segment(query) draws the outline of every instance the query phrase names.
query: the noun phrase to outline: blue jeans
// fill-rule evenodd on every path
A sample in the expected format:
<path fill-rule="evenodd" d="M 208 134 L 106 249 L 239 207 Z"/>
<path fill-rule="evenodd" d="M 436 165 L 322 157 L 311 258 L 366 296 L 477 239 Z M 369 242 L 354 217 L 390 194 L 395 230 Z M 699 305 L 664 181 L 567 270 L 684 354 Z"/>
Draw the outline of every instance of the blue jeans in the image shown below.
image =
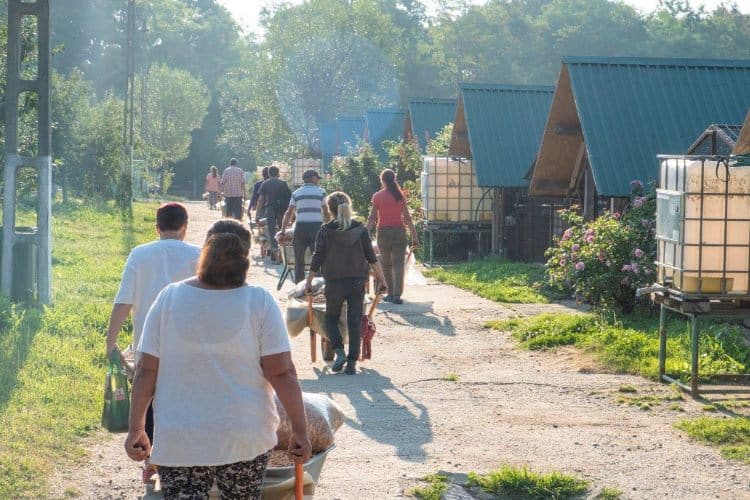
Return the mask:
<path fill-rule="evenodd" d="M 339 325 L 343 304 L 347 303 L 347 322 L 349 345 L 349 351 L 347 357 L 349 361 L 358 361 L 361 338 L 361 328 L 366 278 L 345 278 L 336 280 L 326 281 L 325 292 L 326 304 L 325 327 L 333 349 L 343 349 L 343 341 Z"/>

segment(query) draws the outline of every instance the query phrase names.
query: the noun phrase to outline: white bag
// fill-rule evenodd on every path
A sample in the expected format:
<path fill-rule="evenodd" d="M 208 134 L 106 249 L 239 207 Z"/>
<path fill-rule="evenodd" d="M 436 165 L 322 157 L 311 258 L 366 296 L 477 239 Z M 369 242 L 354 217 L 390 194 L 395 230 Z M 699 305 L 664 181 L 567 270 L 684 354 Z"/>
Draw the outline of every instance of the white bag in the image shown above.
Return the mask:
<path fill-rule="evenodd" d="M 307 424 L 307 432 L 311 443 L 313 455 L 322 452 L 334 444 L 334 434 L 341 426 L 345 419 L 345 415 L 339 406 L 330 398 L 324 395 L 304 392 L 302 394 Z M 274 449 L 287 450 L 292 431 L 291 424 L 284 408 L 276 395 L 273 396 L 280 419 L 280 423 L 277 432 L 278 443 Z"/>
<path fill-rule="evenodd" d="M 407 254 L 405 262 L 404 281 L 406 285 L 415 286 L 427 285 L 427 280 L 421 272 L 416 262 L 413 251 L 409 250 Z"/>

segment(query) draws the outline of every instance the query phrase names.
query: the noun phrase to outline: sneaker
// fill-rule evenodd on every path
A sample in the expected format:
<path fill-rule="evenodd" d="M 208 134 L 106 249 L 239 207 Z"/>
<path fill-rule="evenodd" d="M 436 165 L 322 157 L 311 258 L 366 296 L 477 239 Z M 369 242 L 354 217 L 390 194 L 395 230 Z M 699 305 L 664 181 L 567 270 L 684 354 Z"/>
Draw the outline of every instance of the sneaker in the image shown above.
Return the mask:
<path fill-rule="evenodd" d="M 345 362 L 346 364 L 347 358 L 345 352 L 343 348 L 335 349 L 335 359 L 331 368 L 332 372 L 340 372 L 344 367 Z"/>
<path fill-rule="evenodd" d="M 391 295 L 387 295 L 381 300 L 384 302 L 392 302 L 393 300 L 393 296 Z"/>
<path fill-rule="evenodd" d="M 350 360 L 351 361 L 347 361 L 346 367 L 344 371 L 345 374 L 350 375 L 355 375 L 356 373 L 356 361 Z"/>
<path fill-rule="evenodd" d="M 394 296 L 392 300 L 392 303 L 398 305 L 403 304 L 403 300 L 399 297 L 401 296 Z"/>

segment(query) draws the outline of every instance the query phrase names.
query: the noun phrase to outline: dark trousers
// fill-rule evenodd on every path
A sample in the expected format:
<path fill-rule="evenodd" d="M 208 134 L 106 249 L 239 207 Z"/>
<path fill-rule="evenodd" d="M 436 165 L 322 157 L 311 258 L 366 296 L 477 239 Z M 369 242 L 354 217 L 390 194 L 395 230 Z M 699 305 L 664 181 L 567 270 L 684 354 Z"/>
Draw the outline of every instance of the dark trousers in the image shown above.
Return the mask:
<path fill-rule="evenodd" d="M 380 254 L 380 262 L 386 279 L 388 290 L 388 295 L 399 297 L 403 294 L 405 261 L 407 242 L 406 233 L 403 228 L 379 228 L 377 231 L 377 243 Z"/>
<path fill-rule="evenodd" d="M 225 197 L 226 209 L 226 216 L 229 217 L 242 221 L 242 203 L 243 197 Z"/>
<path fill-rule="evenodd" d="M 311 254 L 314 253 L 316 237 L 321 227 L 321 223 L 307 222 L 298 222 L 295 226 L 293 244 L 295 259 L 295 273 L 294 275 L 295 283 L 299 283 L 305 279 L 305 257 L 308 247 Z"/>
<path fill-rule="evenodd" d="M 329 339 L 334 350 L 343 348 L 343 341 L 339 325 L 343 304 L 347 303 L 347 322 L 349 345 L 349 351 L 347 357 L 349 361 L 358 361 L 361 338 L 361 325 L 363 314 L 366 278 L 347 278 L 335 280 L 327 281 L 325 289 L 326 305 L 325 324 Z"/>
<path fill-rule="evenodd" d="M 281 224 L 281 214 L 277 214 L 276 210 L 274 208 L 267 206 L 264 211 L 264 215 L 267 221 L 267 226 L 268 236 L 271 244 L 271 248 L 274 250 L 278 249 L 278 243 L 275 237 L 277 231 Z"/>

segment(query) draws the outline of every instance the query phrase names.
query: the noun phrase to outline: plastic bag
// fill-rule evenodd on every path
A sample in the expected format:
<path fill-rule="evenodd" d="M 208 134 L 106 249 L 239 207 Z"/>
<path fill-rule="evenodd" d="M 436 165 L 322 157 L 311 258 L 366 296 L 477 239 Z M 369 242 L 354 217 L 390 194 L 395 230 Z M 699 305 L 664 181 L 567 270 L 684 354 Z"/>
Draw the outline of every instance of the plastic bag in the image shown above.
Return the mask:
<path fill-rule="evenodd" d="M 306 281 L 301 282 L 296 284 L 295 287 L 290 290 L 287 295 L 288 298 L 301 298 L 305 297 Z M 311 282 L 311 284 L 313 295 L 319 295 L 324 293 L 325 279 L 321 277 L 315 277 Z"/>
<path fill-rule="evenodd" d="M 307 424 L 307 432 L 311 443 L 313 455 L 319 453 L 334 444 L 334 434 L 341 426 L 346 418 L 339 405 L 326 395 L 302 392 L 302 394 Z M 283 406 L 276 395 L 273 396 L 280 419 L 280 423 L 277 432 L 278 443 L 274 449 L 287 450 L 292 432 L 291 423 Z"/>
<path fill-rule="evenodd" d="M 104 403 L 101 421 L 102 426 L 110 432 L 115 433 L 128 431 L 129 423 L 130 399 L 130 394 L 127 375 L 120 352 L 114 348 L 109 357 L 109 363 L 105 379 L 104 396 Z"/>
<path fill-rule="evenodd" d="M 427 280 L 421 272 L 417 265 L 413 252 L 410 250 L 407 254 L 405 263 L 404 280 L 406 285 L 413 286 L 427 285 Z"/>

